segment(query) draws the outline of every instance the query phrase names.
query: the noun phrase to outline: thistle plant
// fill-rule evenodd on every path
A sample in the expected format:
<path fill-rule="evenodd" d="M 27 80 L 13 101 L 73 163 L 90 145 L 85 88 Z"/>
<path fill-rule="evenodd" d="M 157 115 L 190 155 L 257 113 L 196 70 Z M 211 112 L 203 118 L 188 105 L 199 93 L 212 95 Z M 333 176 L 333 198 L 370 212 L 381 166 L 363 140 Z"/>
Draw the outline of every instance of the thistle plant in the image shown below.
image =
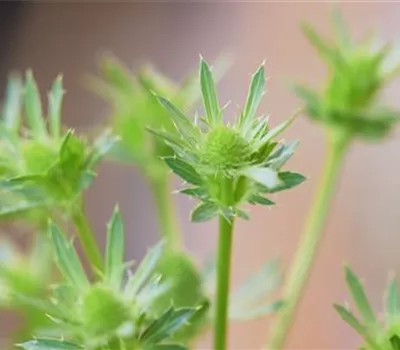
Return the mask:
<path fill-rule="evenodd" d="M 161 236 L 165 240 L 166 248 L 158 266 L 158 270 L 171 285 L 168 291 L 154 300 L 152 306 L 154 310 L 163 310 L 170 305 L 171 299 L 176 307 L 182 307 L 197 306 L 198 302 L 204 299 L 203 283 L 199 270 L 191 257 L 183 251 L 180 232 L 176 218 L 170 186 L 170 171 L 163 161 L 163 157 L 171 156 L 175 153 L 168 144 L 148 131 L 147 127 L 160 127 L 172 133 L 176 132 L 169 112 L 160 105 L 153 93 L 161 94 L 169 98 L 182 109 L 186 111 L 190 109 L 199 97 L 199 89 L 195 80 L 190 75 L 180 86 L 164 76 L 149 65 L 143 67 L 134 72 L 131 71 L 116 59 L 111 57 L 104 57 L 100 66 L 102 77 L 92 79 L 92 85 L 94 90 L 111 104 L 111 114 L 108 123 L 115 134 L 119 136 L 119 140 L 114 146 L 110 153 L 112 159 L 128 164 L 137 166 L 145 176 L 153 195 L 158 218 Z M 201 328 L 204 320 L 199 320 L 179 334 L 179 339 L 185 341 L 197 335 Z"/>
<path fill-rule="evenodd" d="M 23 349 L 102 349 L 185 349 L 179 345 L 166 343 L 174 333 L 187 326 L 191 318 L 204 311 L 207 305 L 196 308 L 176 308 L 172 306 L 159 315 L 151 314 L 152 302 L 169 288 L 155 271 L 158 261 L 162 255 L 163 249 L 162 242 L 151 249 L 133 274 L 124 261 L 124 232 L 122 220 L 117 208 L 108 225 L 107 242 L 104 260 L 104 273 L 95 282 L 91 282 L 85 273 L 75 250 L 65 235 L 52 222 L 48 225 L 57 264 L 64 278 L 63 282 L 52 287 L 51 297 L 43 300 L 37 300 L 21 296 L 21 301 L 38 308 L 52 319 L 55 325 L 54 336 L 50 338 L 41 337 L 20 345 Z"/>
<path fill-rule="evenodd" d="M 330 41 L 323 38 L 308 25 L 303 27 L 306 36 L 324 61 L 327 67 L 328 75 L 325 85 L 321 92 L 316 92 L 304 86 L 296 86 L 295 91 L 304 104 L 304 108 L 309 117 L 326 127 L 328 151 L 321 180 L 288 276 L 284 290 L 283 296 L 285 304 L 279 312 L 275 323 L 272 328 L 269 344 L 270 349 L 282 349 L 288 331 L 293 321 L 295 311 L 307 282 L 322 233 L 337 180 L 343 160 L 352 141 L 356 138 L 371 140 L 380 140 L 390 132 L 399 118 L 399 113 L 379 103 L 379 97 L 383 89 L 398 69 L 394 67 L 388 67 L 389 45 L 374 50 L 372 44 L 367 40 L 358 45 L 352 42 L 347 31 L 343 20 L 339 13 L 335 11 L 333 19 L 336 34 L 334 40 Z"/>
<path fill-rule="evenodd" d="M 8 86 L 8 94 L 3 112 L 3 118 L 0 127 L 2 135 L 0 156 L 2 167 L 0 179 L 0 190 L 2 194 L 2 202 L 0 208 L 0 217 L 22 217 L 26 220 L 33 216 L 33 222 L 42 227 L 48 217 L 54 215 L 71 218 L 75 224 L 84 249 L 94 270 L 101 269 L 101 257 L 97 249 L 97 245 L 90 231 L 90 227 L 84 214 L 82 194 L 95 177 L 94 169 L 101 158 L 112 147 L 116 139 L 108 131 L 92 142 L 76 135 L 73 130 L 63 131 L 60 120 L 63 91 L 61 76 L 55 80 L 49 94 L 48 100 L 47 121 L 42 110 L 40 95 L 32 73 L 28 72 L 24 84 L 17 78 L 12 78 Z M 26 119 L 26 127 L 21 118 L 21 98 L 24 109 L 24 115 Z"/>
<path fill-rule="evenodd" d="M 345 272 L 347 284 L 353 300 L 359 313 L 359 317 L 356 317 L 347 304 L 344 306 L 336 304 L 334 306 L 336 310 L 344 321 L 358 333 L 363 338 L 364 343 L 359 350 L 396 350 L 400 348 L 400 318 L 399 295 L 395 277 L 390 279 L 386 291 L 384 303 L 384 312 L 381 314 L 375 314 L 369 302 L 362 282 L 350 268 L 346 267 Z"/>
<path fill-rule="evenodd" d="M 241 207 L 243 203 L 270 205 L 274 203 L 264 195 L 290 188 L 302 182 L 305 177 L 296 173 L 280 171 L 282 167 L 292 155 L 297 143 L 283 144 L 275 141 L 275 137 L 290 125 L 293 118 L 272 129 L 269 128 L 268 119 L 263 117 L 257 118 L 256 113 L 264 91 L 265 76 L 263 64 L 254 74 L 245 106 L 234 124 L 224 122 L 223 114 L 224 110 L 219 104 L 215 85 L 209 65 L 201 58 L 200 69 L 200 80 L 205 116 L 194 120 L 189 119 L 181 110 L 165 98 L 157 96 L 158 101 L 170 114 L 178 133 L 171 133 L 166 130 L 150 130 L 164 140 L 175 152 L 174 157 L 165 157 L 165 161 L 170 168 L 189 185 L 179 192 L 199 199 L 200 203 L 192 213 L 191 217 L 194 222 L 206 221 L 219 216 L 219 239 L 217 257 L 217 280 L 215 304 L 214 348 L 220 350 L 228 348 L 226 339 L 228 315 L 228 304 L 233 226 L 235 217 L 248 218 L 247 214 Z"/>

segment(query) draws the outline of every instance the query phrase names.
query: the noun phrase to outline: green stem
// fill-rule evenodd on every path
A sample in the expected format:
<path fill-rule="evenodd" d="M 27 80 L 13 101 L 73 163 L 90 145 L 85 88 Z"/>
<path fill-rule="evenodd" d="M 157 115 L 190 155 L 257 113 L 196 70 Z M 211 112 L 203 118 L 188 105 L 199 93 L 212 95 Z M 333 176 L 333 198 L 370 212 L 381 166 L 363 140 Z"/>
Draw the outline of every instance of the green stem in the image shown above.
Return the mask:
<path fill-rule="evenodd" d="M 278 313 L 277 318 L 271 330 L 271 337 L 269 341 L 268 349 L 275 350 L 282 349 L 288 332 L 292 324 L 296 309 L 308 280 L 323 230 L 338 175 L 340 171 L 342 161 L 350 139 L 349 135 L 339 131 L 330 133 L 328 153 L 321 180 L 314 199 L 312 207 L 292 263 L 284 289 L 283 294 L 284 305 Z"/>
<path fill-rule="evenodd" d="M 217 262 L 217 281 L 215 314 L 214 335 L 214 350 L 227 350 L 228 311 L 229 305 L 229 291 L 230 281 L 231 259 L 232 250 L 233 228 L 233 218 L 229 222 L 224 216 L 220 215 L 219 220 L 219 236 Z M 231 184 L 229 181 L 225 181 L 222 190 L 222 199 L 228 202 L 232 192 L 231 189 Z"/>
<path fill-rule="evenodd" d="M 177 227 L 176 218 L 174 207 L 171 198 L 171 192 L 169 186 L 168 176 L 163 177 L 159 177 L 155 179 L 151 180 L 151 186 L 158 216 L 161 234 L 164 238 L 169 249 L 180 249 L 182 244 L 180 235 Z"/>
<path fill-rule="evenodd" d="M 92 270 L 96 277 L 103 268 L 103 259 L 95 238 L 93 231 L 89 222 L 81 206 L 73 215 L 73 221 L 76 228 L 77 234 L 80 240 L 83 249 Z"/>

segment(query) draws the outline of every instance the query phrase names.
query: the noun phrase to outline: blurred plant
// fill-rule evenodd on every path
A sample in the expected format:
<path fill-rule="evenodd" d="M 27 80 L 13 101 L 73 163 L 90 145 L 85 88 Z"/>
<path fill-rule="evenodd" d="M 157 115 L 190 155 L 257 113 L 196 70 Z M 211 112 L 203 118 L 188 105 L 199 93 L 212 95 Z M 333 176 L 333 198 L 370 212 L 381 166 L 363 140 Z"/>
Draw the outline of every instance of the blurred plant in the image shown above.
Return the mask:
<path fill-rule="evenodd" d="M 192 121 L 177 107 L 167 99 L 157 96 L 158 101 L 170 114 L 177 132 L 172 133 L 165 130 L 150 130 L 164 140 L 175 152 L 174 157 L 165 157 L 166 164 L 179 176 L 191 186 L 180 191 L 201 201 L 192 214 L 192 221 L 207 221 L 219 215 L 219 246 L 217 256 L 217 285 L 215 307 L 214 348 L 220 350 L 226 349 L 230 265 L 234 217 L 248 218 L 247 214 L 240 208 L 243 203 L 270 205 L 274 203 L 263 195 L 283 190 L 296 186 L 305 179 L 301 174 L 279 171 L 293 153 L 296 143 L 278 145 L 274 138 L 290 125 L 292 118 L 270 131 L 267 118 L 256 118 L 256 114 L 261 98 L 264 93 L 264 66 L 260 67 L 253 77 L 245 107 L 234 125 L 224 123 L 223 112 L 218 102 L 216 89 L 210 68 L 202 58 L 200 68 L 200 82 L 206 116 Z"/>
<path fill-rule="evenodd" d="M 51 280 L 51 258 L 52 254 L 47 239 L 42 235 L 37 235 L 34 239 L 33 246 L 27 254 L 18 250 L 15 243 L 3 238 L 0 244 L 0 307 L 3 309 L 16 310 L 23 315 L 22 324 L 14 335 L 14 340 L 17 341 L 31 335 L 32 330 L 48 326 L 49 320 L 43 313 L 31 307 L 27 307 L 12 296 L 16 293 L 30 297 L 43 297 L 45 294 L 45 288 Z"/>
<path fill-rule="evenodd" d="M 62 131 L 61 120 L 61 107 L 63 92 L 61 76 L 55 80 L 48 97 L 48 117 L 46 121 L 42 108 L 40 95 L 32 74 L 28 71 L 24 85 L 19 78 L 14 77 L 10 80 L 0 126 L 1 139 L 0 156 L 1 169 L 0 176 L 0 189 L 2 200 L 0 207 L 0 219 L 9 217 L 19 220 L 29 220 L 42 227 L 49 216 L 57 215 L 61 217 L 72 218 L 77 228 L 82 244 L 94 270 L 101 269 L 101 257 L 98 251 L 97 246 L 83 211 L 83 203 L 82 194 L 95 177 L 94 168 L 105 153 L 112 147 L 116 140 L 109 132 L 104 133 L 92 143 L 80 137 L 76 136 L 72 130 Z M 26 119 L 26 127 L 22 120 L 20 111 L 21 98 L 23 103 Z"/>
<path fill-rule="evenodd" d="M 55 253 L 56 262 L 64 278 L 63 282 L 52 287 L 52 298 L 36 299 L 28 298 L 24 295 L 20 296 L 20 301 L 38 308 L 54 321 L 57 337 L 49 338 L 42 337 L 20 345 L 25 349 L 122 349 L 142 349 L 146 350 L 167 349 L 184 349 L 184 347 L 168 343 L 169 338 L 176 332 L 185 327 L 191 318 L 206 310 L 206 304 L 196 308 L 176 308 L 172 306 L 166 310 L 157 318 L 150 312 L 153 301 L 169 288 L 155 270 L 163 251 L 163 244 L 159 244 L 149 251 L 135 273 L 129 271 L 124 260 L 124 232 L 122 220 L 117 208 L 108 224 L 107 242 L 105 256 L 104 272 L 96 282 L 91 283 L 85 273 L 75 250 L 64 234 L 54 224 L 50 223 L 49 230 Z"/>
<path fill-rule="evenodd" d="M 169 188 L 169 170 L 161 158 L 168 156 L 172 156 L 174 152 L 167 144 L 147 131 L 147 127 L 160 128 L 174 134 L 175 130 L 169 111 L 162 108 L 153 94 L 166 96 L 184 111 L 190 110 L 200 97 L 196 76 L 190 76 L 179 86 L 149 65 L 132 72 L 113 57 L 104 57 L 100 66 L 102 78 L 92 78 L 92 88 L 110 104 L 112 109 L 112 114 L 109 120 L 114 133 L 120 136 L 120 140 L 115 146 L 111 154 L 114 159 L 130 164 L 134 164 L 139 167 L 146 177 L 153 192 L 161 231 L 171 249 L 179 249 L 181 245 L 179 234 Z M 225 70 L 227 65 L 226 60 L 221 60 L 219 64 L 221 76 Z"/>
<path fill-rule="evenodd" d="M 156 207 L 161 235 L 165 239 L 167 247 L 157 270 L 170 282 L 171 286 L 167 292 L 159 297 L 153 304 L 153 308 L 158 311 L 163 310 L 173 301 L 174 305 L 178 307 L 187 307 L 197 305 L 200 300 L 204 299 L 203 282 L 200 274 L 191 257 L 183 251 L 169 184 L 170 180 L 170 170 L 163 161 L 164 157 L 173 156 L 174 150 L 163 140 L 148 131 L 148 128 L 159 128 L 175 135 L 177 133 L 169 110 L 164 109 L 157 101 L 155 94 L 165 96 L 172 100 L 182 110 L 187 111 L 192 108 L 200 96 L 196 75 L 188 77 L 182 84 L 178 85 L 148 65 L 132 72 L 117 60 L 111 57 L 104 57 L 99 68 L 103 78 L 92 78 L 91 84 L 94 90 L 110 103 L 112 112 L 109 122 L 114 133 L 120 136 L 120 140 L 112 150 L 111 155 L 115 160 L 138 166 L 145 176 L 152 191 Z M 186 341 L 198 334 L 205 320 L 200 320 L 177 335 L 179 340 Z M 226 59 L 220 59 L 218 63 L 220 77 L 228 65 Z"/>
<path fill-rule="evenodd" d="M 305 104 L 305 110 L 311 119 L 323 124 L 326 128 L 328 137 L 328 153 L 323 172 L 322 178 L 300 242 L 291 267 L 284 291 L 284 305 L 278 314 L 278 318 L 272 329 L 269 345 L 270 349 L 281 349 L 293 320 L 294 313 L 306 284 L 321 235 L 342 162 L 352 140 L 356 138 L 380 140 L 390 132 L 399 118 L 399 113 L 378 103 L 378 97 L 390 79 L 399 68 L 386 68 L 389 55 L 389 45 L 374 51 L 371 44 L 368 40 L 358 45 L 354 44 L 348 34 L 343 20 L 339 12 L 334 12 L 333 21 L 336 35 L 334 41 L 330 41 L 323 38 L 307 25 L 303 25 L 304 33 L 327 65 L 328 75 L 325 87 L 321 93 L 315 92 L 303 86 L 296 86 L 295 91 Z"/>
<path fill-rule="evenodd" d="M 336 304 L 334 306 L 336 310 L 344 321 L 361 335 L 364 340 L 364 344 L 360 348 L 360 350 L 395 350 L 400 349 L 400 315 L 399 294 L 395 278 L 390 279 L 387 289 L 385 299 L 385 305 L 382 322 L 380 322 L 380 316 L 375 314 L 370 305 L 364 290 L 364 286 L 360 280 L 350 268 L 346 267 L 345 271 L 347 284 L 354 302 L 360 314 L 361 320 L 352 313 L 347 305 L 344 306 Z"/>

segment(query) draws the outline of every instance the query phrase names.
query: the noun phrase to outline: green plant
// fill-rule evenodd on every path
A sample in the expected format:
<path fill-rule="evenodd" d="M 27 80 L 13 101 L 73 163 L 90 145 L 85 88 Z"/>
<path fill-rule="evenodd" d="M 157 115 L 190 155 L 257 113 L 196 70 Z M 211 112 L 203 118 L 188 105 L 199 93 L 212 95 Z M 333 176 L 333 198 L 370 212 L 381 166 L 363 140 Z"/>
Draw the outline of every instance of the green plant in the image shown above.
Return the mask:
<path fill-rule="evenodd" d="M 288 331 L 293 321 L 294 313 L 306 285 L 323 230 L 330 204 L 342 163 L 350 145 L 355 138 L 360 138 L 368 140 L 380 140 L 390 132 L 399 118 L 398 112 L 379 104 L 378 98 L 389 79 L 393 77 L 398 68 L 387 68 L 387 59 L 389 55 L 389 45 L 374 51 L 370 42 L 366 40 L 358 45 L 352 42 L 347 31 L 343 20 L 339 12 L 334 12 L 333 21 L 336 35 L 333 41 L 325 40 L 308 25 L 303 25 L 304 33 L 326 64 L 328 73 L 327 81 L 321 93 L 315 92 L 303 86 L 296 86 L 294 90 L 305 105 L 304 109 L 311 119 L 324 125 L 327 133 L 328 150 L 321 180 L 290 270 L 284 289 L 283 296 L 285 303 L 278 314 L 276 322 L 271 331 L 269 346 L 273 349 L 282 349 Z"/>
<path fill-rule="evenodd" d="M 25 350 L 184 350 L 192 347 L 205 330 L 213 328 L 213 350 L 228 350 L 227 330 L 229 321 L 243 321 L 278 312 L 267 347 L 275 350 L 283 348 L 298 304 L 309 277 L 341 165 L 354 138 L 380 140 L 390 133 L 398 119 L 398 113 L 377 101 L 386 83 L 398 72 L 398 67 L 386 67 L 387 47 L 374 51 L 369 43 L 354 45 L 346 32 L 342 18 L 335 12 L 336 37 L 333 43 L 323 39 L 309 26 L 303 27 L 306 34 L 328 66 L 328 79 L 321 93 L 299 85 L 293 88 L 305 105 L 290 118 L 274 128 L 270 127 L 268 118 L 258 116 L 259 105 L 265 92 L 264 63 L 253 74 L 244 107 L 228 122 L 226 105 L 221 108 L 213 73 L 207 62 L 201 57 L 199 75 L 179 86 L 149 67 L 133 72 L 111 57 L 103 59 L 101 66 L 102 78 L 94 78 L 92 87 L 111 104 L 111 115 L 99 136 L 93 140 L 62 127 L 61 116 L 63 92 L 61 76 L 55 80 L 49 93 L 47 112 L 43 111 L 40 95 L 32 74 L 28 72 L 24 79 L 14 75 L 9 81 L 0 120 L 0 220 L 21 223 L 31 231 L 33 245 L 23 255 L 12 240 L 0 243 L 0 307 L 23 310 L 24 324 L 12 340 Z M 234 224 L 237 219 L 250 219 L 245 207 L 249 205 L 272 206 L 271 194 L 296 187 L 306 179 L 303 175 L 284 169 L 299 143 L 277 140 L 301 110 L 326 127 L 329 151 L 321 183 L 291 268 L 284 284 L 283 295 L 277 298 L 272 294 L 280 284 L 282 279 L 278 262 L 270 261 L 235 290 L 231 291 L 230 282 Z M 105 157 L 139 167 L 153 192 L 160 226 L 161 241 L 149 250 L 142 262 L 135 267 L 125 260 L 125 234 L 121 215 L 117 206 L 107 226 L 107 239 L 104 255 L 100 250 L 84 209 L 84 193 L 96 176 L 96 166 Z M 367 299 L 362 282 L 350 269 L 346 267 L 346 281 L 360 317 L 356 317 L 347 306 L 334 305 L 340 316 L 363 337 L 362 350 L 400 350 L 399 296 L 395 280 L 391 279 L 387 291 L 383 321 L 374 313 Z M 191 215 L 191 221 L 202 222 L 218 218 L 219 239 L 216 257 L 203 272 L 184 248 L 172 208 L 169 184 L 171 171 L 185 183 L 178 191 L 199 201 Z M 83 257 L 79 256 L 65 229 L 72 223 L 83 250 Z M 187 116 L 200 97 L 203 103 L 203 113 L 192 118 Z"/>

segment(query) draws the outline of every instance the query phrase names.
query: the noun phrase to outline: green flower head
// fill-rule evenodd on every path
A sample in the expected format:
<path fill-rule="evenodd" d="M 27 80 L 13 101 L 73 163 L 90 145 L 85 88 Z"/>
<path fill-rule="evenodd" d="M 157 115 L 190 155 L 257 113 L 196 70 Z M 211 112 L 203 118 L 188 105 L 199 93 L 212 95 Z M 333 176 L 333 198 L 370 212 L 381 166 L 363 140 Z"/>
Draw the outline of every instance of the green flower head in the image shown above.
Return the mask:
<path fill-rule="evenodd" d="M 172 133 L 167 130 L 149 130 L 163 139 L 175 152 L 174 156 L 165 158 L 167 165 L 179 176 L 191 186 L 180 191 L 203 201 L 192 214 L 193 221 L 205 221 L 221 213 L 228 218 L 235 216 L 247 218 L 247 214 L 239 209 L 239 205 L 245 202 L 269 205 L 274 203 L 263 196 L 267 193 L 275 192 L 289 188 L 301 183 L 305 178 L 301 175 L 280 170 L 294 152 L 297 142 L 288 143 L 278 142 L 274 139 L 291 124 L 293 118 L 272 129 L 269 128 L 268 118 L 255 116 L 264 91 L 265 78 L 263 65 L 257 70 L 252 79 L 245 107 L 233 124 L 225 123 L 223 116 L 224 108 L 220 107 L 217 97 L 217 93 L 210 66 L 201 58 L 200 69 L 200 82 L 205 114 L 204 118 L 196 118 L 193 123 L 179 108 L 163 97 L 157 97 L 158 101 L 170 114 L 177 132 Z"/>
<path fill-rule="evenodd" d="M 22 303 L 34 307 L 47 314 L 55 324 L 48 334 L 54 338 L 46 338 L 46 330 L 41 331 L 44 337 L 22 344 L 24 349 L 32 349 L 33 344 L 38 344 L 38 348 L 65 349 L 83 349 L 94 350 L 113 349 L 117 350 L 134 349 L 155 349 L 162 344 L 170 342 L 172 335 L 186 327 L 193 317 L 197 317 L 206 310 L 206 305 L 189 308 L 176 308 L 170 305 L 160 312 L 154 312 L 152 308 L 155 301 L 168 290 L 169 286 L 157 272 L 157 266 L 164 251 L 164 243 L 160 243 L 150 250 L 136 270 L 132 272 L 124 261 L 124 231 L 122 219 L 117 207 L 108 225 L 107 241 L 104 261 L 105 265 L 104 272 L 92 283 L 84 270 L 77 253 L 69 240 L 56 225 L 50 222 L 49 233 L 55 254 L 55 259 L 64 280 L 51 288 L 49 296 L 42 300 L 17 295 Z M 64 341 L 76 347 L 63 347 Z"/>
<path fill-rule="evenodd" d="M 76 199 L 91 182 L 95 175 L 93 171 L 95 166 L 101 158 L 112 146 L 115 142 L 115 138 L 107 131 L 92 143 L 78 136 L 71 130 L 63 131 L 61 124 L 61 108 L 64 91 L 61 76 L 55 80 L 48 96 L 48 107 L 46 117 L 42 108 L 40 95 L 32 73 L 28 72 L 24 82 L 18 77 L 11 77 L 8 86 L 4 106 L 1 112 L 0 127 L 1 138 L 0 143 L 0 188 L 2 199 L 0 207 L 0 216 L 18 215 L 30 211 L 40 209 L 68 209 L 75 203 Z"/>
<path fill-rule="evenodd" d="M 398 289 L 396 280 L 393 278 L 389 280 L 388 286 L 385 295 L 384 311 L 382 315 L 376 315 L 373 310 L 369 302 L 362 283 L 355 273 L 351 269 L 346 267 L 346 281 L 353 300 L 359 313 L 359 317 L 353 314 L 349 307 L 335 304 L 334 307 L 344 321 L 349 325 L 362 337 L 364 342 L 360 349 L 363 350 L 395 350 L 400 348 L 400 302 Z"/>
<path fill-rule="evenodd" d="M 152 92 L 166 97 L 181 109 L 185 111 L 189 110 L 199 98 L 199 91 L 193 77 L 188 77 L 183 83 L 179 85 L 164 76 L 149 65 L 141 67 L 134 73 L 113 57 L 105 57 L 100 64 L 102 78 L 95 78 L 93 88 L 106 100 L 110 103 L 112 110 L 110 121 L 115 134 L 120 135 L 120 141 L 115 146 L 111 154 L 115 159 L 125 162 L 138 164 L 148 177 L 164 176 L 168 169 L 160 158 L 174 154 L 171 148 L 163 141 L 146 131 L 146 127 L 161 127 L 171 133 L 175 132 L 169 112 L 160 106 Z"/>
<path fill-rule="evenodd" d="M 370 40 L 366 40 L 358 45 L 352 42 L 347 32 L 342 18 L 339 12 L 335 12 L 333 17 L 336 36 L 332 42 L 321 37 L 308 25 L 303 26 L 305 35 L 324 61 L 327 67 L 328 75 L 324 89 L 320 93 L 303 86 L 295 86 L 295 92 L 304 101 L 307 114 L 313 119 L 326 124 L 330 127 L 342 129 L 349 135 L 370 139 L 381 138 L 389 133 L 399 118 L 399 113 L 380 104 L 378 99 L 382 90 L 397 71 L 399 67 L 389 67 L 389 60 L 390 46 L 386 45 L 379 48 L 372 44 Z"/>

